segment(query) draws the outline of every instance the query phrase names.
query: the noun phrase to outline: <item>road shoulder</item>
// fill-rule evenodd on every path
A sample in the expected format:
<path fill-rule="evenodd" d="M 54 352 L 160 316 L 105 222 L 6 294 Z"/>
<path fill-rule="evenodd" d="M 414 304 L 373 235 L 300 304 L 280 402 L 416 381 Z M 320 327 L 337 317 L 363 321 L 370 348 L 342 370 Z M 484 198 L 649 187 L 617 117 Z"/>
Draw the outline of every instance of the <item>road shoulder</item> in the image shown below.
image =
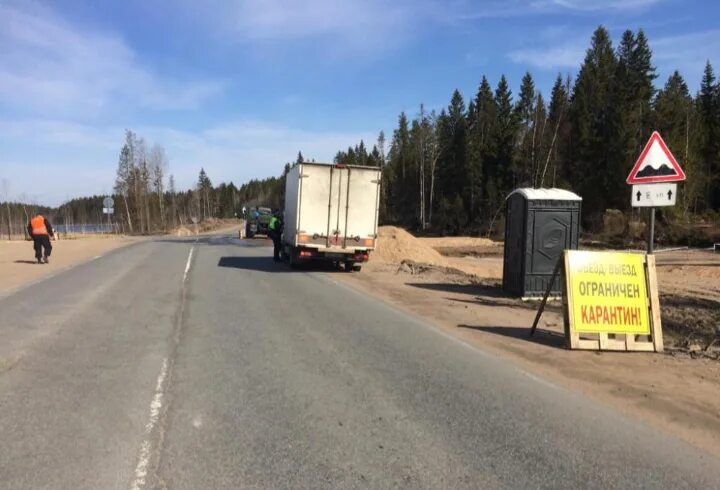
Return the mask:
<path fill-rule="evenodd" d="M 523 303 L 503 295 L 498 284 L 472 281 L 468 277 L 430 269 L 421 272 L 398 269 L 397 265 L 374 262 L 366 265 L 362 274 L 333 275 L 360 292 L 391 304 L 406 312 L 419 317 L 464 341 L 512 360 L 527 371 L 551 380 L 679 437 L 715 455 L 720 456 L 720 367 L 717 361 L 661 354 L 570 351 L 563 348 L 562 321 L 559 305 L 554 305 L 545 313 L 537 337 L 530 339 L 528 333 L 535 314 L 536 303 Z"/>
<path fill-rule="evenodd" d="M 6 241 L 0 242 L 0 263 L 3 273 L 0 277 L 0 295 L 8 294 L 30 284 L 44 279 L 85 262 L 95 259 L 111 251 L 140 241 L 144 239 L 140 237 L 95 237 L 52 241 L 53 249 L 49 264 L 36 264 L 31 241 Z"/>

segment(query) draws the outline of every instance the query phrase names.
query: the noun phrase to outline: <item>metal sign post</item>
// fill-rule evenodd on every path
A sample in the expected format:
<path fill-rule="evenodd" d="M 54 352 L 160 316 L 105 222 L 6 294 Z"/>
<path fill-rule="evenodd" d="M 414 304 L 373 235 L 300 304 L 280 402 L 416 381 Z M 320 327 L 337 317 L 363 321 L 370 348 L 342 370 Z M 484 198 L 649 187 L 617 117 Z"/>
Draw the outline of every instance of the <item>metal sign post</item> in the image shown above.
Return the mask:
<path fill-rule="evenodd" d="M 112 229 L 111 220 L 111 216 L 114 212 L 113 205 L 114 207 L 114 202 L 113 198 L 108 196 L 103 199 L 103 207 L 104 205 L 103 212 L 107 215 L 108 227 L 108 233 L 111 233 Z"/>
<path fill-rule="evenodd" d="M 654 254 L 654 238 L 655 216 L 655 207 L 651 207 L 649 211 L 649 226 L 647 232 L 647 254 Z"/>
<path fill-rule="evenodd" d="M 677 186 L 676 182 L 685 180 L 686 175 L 657 131 L 653 133 L 626 180 L 627 183 L 632 185 L 631 202 L 631 207 L 649 207 L 649 221 L 647 231 L 647 254 L 653 254 L 654 248 L 655 208 L 662 206 L 674 206 L 677 198 Z"/>

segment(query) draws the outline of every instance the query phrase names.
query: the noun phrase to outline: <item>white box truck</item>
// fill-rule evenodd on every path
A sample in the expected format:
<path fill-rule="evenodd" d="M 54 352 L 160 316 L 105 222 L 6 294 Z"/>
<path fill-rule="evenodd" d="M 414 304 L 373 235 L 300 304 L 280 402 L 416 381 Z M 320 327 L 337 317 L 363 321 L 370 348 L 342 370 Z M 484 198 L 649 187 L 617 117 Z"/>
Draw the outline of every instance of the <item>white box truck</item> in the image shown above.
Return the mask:
<path fill-rule="evenodd" d="M 292 167 L 286 177 L 283 242 L 283 252 L 292 267 L 304 261 L 323 260 L 343 264 L 347 271 L 360 271 L 361 263 L 368 260 L 369 254 L 376 247 L 381 173 L 379 168 L 338 164 L 302 163 Z"/>

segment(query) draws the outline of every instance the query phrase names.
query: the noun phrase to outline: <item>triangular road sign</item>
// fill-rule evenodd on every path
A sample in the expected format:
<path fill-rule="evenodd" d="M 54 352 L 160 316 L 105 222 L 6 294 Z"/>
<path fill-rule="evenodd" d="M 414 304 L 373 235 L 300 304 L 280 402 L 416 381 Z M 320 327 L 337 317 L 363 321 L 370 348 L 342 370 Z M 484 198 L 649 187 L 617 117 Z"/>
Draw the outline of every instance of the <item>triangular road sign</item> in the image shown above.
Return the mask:
<path fill-rule="evenodd" d="M 687 178 L 684 172 L 657 131 L 654 131 L 647 144 L 626 180 L 627 184 L 660 183 L 683 181 Z"/>

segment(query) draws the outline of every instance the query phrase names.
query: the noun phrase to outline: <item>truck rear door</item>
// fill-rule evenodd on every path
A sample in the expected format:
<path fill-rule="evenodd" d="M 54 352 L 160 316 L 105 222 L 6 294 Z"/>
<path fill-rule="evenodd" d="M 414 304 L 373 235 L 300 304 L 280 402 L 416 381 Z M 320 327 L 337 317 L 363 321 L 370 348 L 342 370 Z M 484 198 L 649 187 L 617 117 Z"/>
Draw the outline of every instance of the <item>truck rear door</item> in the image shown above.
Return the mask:
<path fill-rule="evenodd" d="M 350 248 L 359 248 L 370 249 L 374 248 L 377 229 L 377 217 L 379 198 L 380 172 L 376 169 L 366 168 L 348 167 L 346 177 L 347 184 L 345 201 L 347 206 L 345 214 L 344 246 Z"/>
<path fill-rule="evenodd" d="M 348 191 L 348 171 L 347 167 L 335 166 L 330 168 L 330 187 L 328 208 L 329 210 L 328 216 L 327 247 L 339 247 L 343 245 L 347 219 L 346 215 Z"/>

